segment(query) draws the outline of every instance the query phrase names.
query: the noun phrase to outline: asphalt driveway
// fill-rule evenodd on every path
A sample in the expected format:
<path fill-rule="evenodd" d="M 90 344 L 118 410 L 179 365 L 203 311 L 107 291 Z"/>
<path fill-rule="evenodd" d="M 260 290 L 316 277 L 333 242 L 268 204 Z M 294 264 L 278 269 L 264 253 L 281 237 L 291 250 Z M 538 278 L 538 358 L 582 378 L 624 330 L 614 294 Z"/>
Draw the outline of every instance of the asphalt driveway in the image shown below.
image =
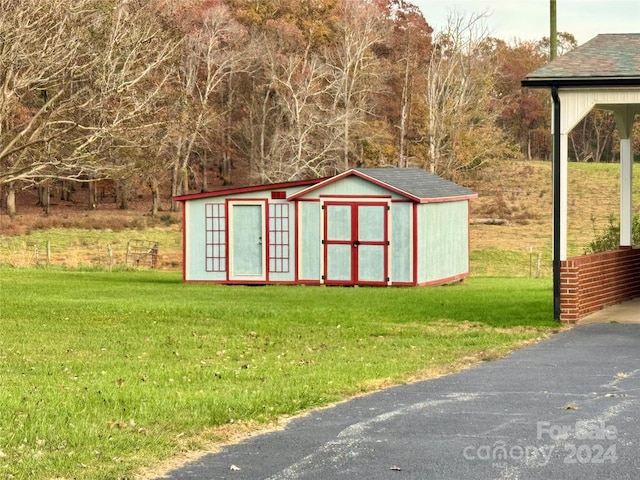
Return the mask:
<path fill-rule="evenodd" d="M 172 472 L 163 478 L 208 480 L 239 479 L 385 479 L 634 479 L 640 477 L 640 324 L 591 323 L 578 326 L 498 360 L 449 376 L 388 389 L 343 403 L 294 420 L 283 430 L 258 436 L 203 457 Z"/>

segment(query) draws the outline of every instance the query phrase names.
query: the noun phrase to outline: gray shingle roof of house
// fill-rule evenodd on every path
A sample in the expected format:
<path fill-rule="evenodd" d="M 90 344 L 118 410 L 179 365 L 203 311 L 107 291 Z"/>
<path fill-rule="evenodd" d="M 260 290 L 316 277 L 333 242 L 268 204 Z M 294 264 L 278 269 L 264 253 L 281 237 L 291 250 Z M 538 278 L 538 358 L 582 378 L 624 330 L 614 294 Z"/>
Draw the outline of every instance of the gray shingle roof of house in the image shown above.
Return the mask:
<path fill-rule="evenodd" d="M 600 34 L 582 45 L 555 59 L 546 65 L 528 74 L 523 82 L 523 86 L 547 86 L 564 81 L 572 81 L 578 83 L 608 83 L 617 81 L 626 84 L 640 83 L 640 33 L 630 33 L 628 34 Z"/>
<path fill-rule="evenodd" d="M 426 199 L 448 198 L 455 197 L 477 197 L 476 193 L 469 189 L 418 168 L 359 168 L 355 170 L 361 173 L 380 182 L 417 198 Z"/>

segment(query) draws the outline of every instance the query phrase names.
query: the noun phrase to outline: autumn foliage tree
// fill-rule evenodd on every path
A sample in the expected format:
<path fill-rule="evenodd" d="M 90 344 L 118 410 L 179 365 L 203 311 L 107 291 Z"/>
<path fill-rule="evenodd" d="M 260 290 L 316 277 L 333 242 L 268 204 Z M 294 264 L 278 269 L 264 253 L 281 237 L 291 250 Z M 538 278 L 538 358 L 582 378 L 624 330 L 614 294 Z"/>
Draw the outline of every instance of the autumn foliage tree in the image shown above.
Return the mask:
<path fill-rule="evenodd" d="M 483 20 L 484 14 L 474 14 L 469 17 L 452 13 L 444 30 L 436 34 L 432 54 L 426 70 L 427 84 L 425 95 L 428 112 L 427 134 L 428 138 L 428 152 L 427 167 L 436 174 L 454 178 L 463 172 L 479 168 L 488 161 L 498 158 L 513 158 L 518 153 L 503 131 L 497 125 L 499 112 L 495 105 L 496 82 L 498 71 L 495 56 L 496 51 L 494 41 L 488 35 Z"/>
<path fill-rule="evenodd" d="M 418 166 L 455 180 L 495 159 L 549 157 L 549 103 L 544 93 L 520 88 L 520 79 L 546 61 L 545 41 L 508 43 L 487 36 L 483 14 L 452 15 L 444 30 L 435 33 L 417 7 L 407 0 L 29 0 L 0 0 L 0 183 L 9 213 L 15 213 L 15 190 L 37 185 L 44 208 L 51 188 L 63 181 L 92 184 L 103 179 L 114 182 L 122 209 L 137 189 L 144 188 L 152 193 L 152 214 L 161 209 L 161 191 L 168 197 L 235 184 L 276 182 L 331 175 L 358 166 Z M 576 159 L 610 159 L 616 154 L 610 135 L 594 136 L 595 128 L 613 128 L 609 117 L 593 113 L 570 139 Z M 561 48 L 572 48 L 572 36 L 563 33 Z M 90 188 L 89 208 L 98 206 L 95 188 Z"/>
<path fill-rule="evenodd" d="M 170 113 L 167 123 L 166 134 L 162 141 L 163 147 L 162 158 L 167 158 L 171 169 L 171 193 L 175 196 L 189 192 L 195 157 L 204 157 L 214 154 L 215 145 L 211 140 L 216 129 L 220 127 L 227 107 L 221 98 L 229 80 L 240 67 L 244 31 L 240 24 L 234 20 L 227 7 L 221 2 L 211 1 L 195 5 L 184 14 L 179 25 L 180 29 L 172 74 L 172 80 L 166 93 L 167 107 Z"/>
<path fill-rule="evenodd" d="M 376 101 L 385 77 L 382 60 L 374 48 L 385 42 L 389 24 L 379 6 L 356 0 L 315 2 L 283 2 L 279 8 L 268 2 L 264 6 L 251 2 L 236 2 L 253 38 L 248 57 L 251 61 L 244 69 L 252 75 L 245 83 L 254 86 L 246 92 L 244 123 L 238 143 L 244 150 L 252 176 L 260 182 L 289 180 L 327 175 L 365 163 L 364 142 L 378 137 L 376 130 L 383 128 L 375 120 Z"/>
<path fill-rule="evenodd" d="M 549 157 L 550 105 L 548 92 L 537 89 L 520 88 L 520 82 L 527 74 L 544 65 L 547 59 L 538 42 L 531 41 L 510 45 L 500 40 L 494 40 L 496 66 L 498 67 L 495 85 L 496 93 L 494 101 L 494 107 L 498 112 L 497 124 L 513 142 L 519 145 L 521 152 L 526 159 L 544 159 Z"/>

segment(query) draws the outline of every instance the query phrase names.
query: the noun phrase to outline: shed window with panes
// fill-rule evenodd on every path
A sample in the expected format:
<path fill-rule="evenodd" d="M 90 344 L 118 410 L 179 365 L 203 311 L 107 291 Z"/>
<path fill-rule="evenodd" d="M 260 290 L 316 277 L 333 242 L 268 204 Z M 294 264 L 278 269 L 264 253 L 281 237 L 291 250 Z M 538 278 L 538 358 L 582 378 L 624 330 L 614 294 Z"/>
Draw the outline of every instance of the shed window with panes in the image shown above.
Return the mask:
<path fill-rule="evenodd" d="M 206 272 L 224 272 L 226 269 L 226 228 L 225 207 L 225 203 L 214 203 L 212 204 L 206 204 L 205 208 L 206 220 Z"/>
<path fill-rule="evenodd" d="M 269 273 L 287 273 L 290 269 L 289 261 L 290 255 L 289 222 L 289 204 L 281 204 L 278 203 L 269 205 Z"/>

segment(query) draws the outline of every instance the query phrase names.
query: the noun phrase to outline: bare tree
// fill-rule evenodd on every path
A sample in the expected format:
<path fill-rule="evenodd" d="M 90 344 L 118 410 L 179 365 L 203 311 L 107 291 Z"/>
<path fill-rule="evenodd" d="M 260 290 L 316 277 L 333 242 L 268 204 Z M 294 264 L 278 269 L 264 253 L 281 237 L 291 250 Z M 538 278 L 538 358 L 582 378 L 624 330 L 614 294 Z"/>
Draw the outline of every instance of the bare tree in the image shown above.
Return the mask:
<path fill-rule="evenodd" d="M 482 13 L 467 17 L 457 14 L 450 15 L 446 29 L 436 34 L 431 59 L 427 69 L 428 88 L 425 99 L 428 110 L 428 140 L 429 144 L 428 167 L 433 173 L 453 177 L 459 170 L 479 167 L 489 159 L 512 153 L 509 145 L 505 142 L 503 133 L 496 125 L 498 113 L 492 106 L 493 87 L 496 76 L 496 64 L 492 61 L 493 47 L 483 22 L 486 15 Z"/>
<path fill-rule="evenodd" d="M 97 12 L 89 18 L 93 20 L 91 31 L 93 38 L 91 54 L 95 61 L 90 75 L 92 107 L 80 113 L 79 126 L 81 133 L 75 152 L 89 152 L 96 162 L 89 178 L 100 178 L 107 175 L 119 183 L 121 208 L 127 208 L 131 177 L 134 172 L 150 170 L 157 157 L 153 136 L 156 130 L 167 122 L 162 99 L 170 72 L 166 65 L 173 57 L 177 43 L 168 36 L 156 19 L 160 12 L 153 2 L 130 2 L 115 5 L 110 16 L 104 16 Z M 98 200 L 89 198 L 90 209 Z"/>
<path fill-rule="evenodd" d="M 329 97 L 327 86 L 329 71 L 323 60 L 317 56 L 310 55 L 308 48 L 302 55 L 290 55 L 286 57 L 271 51 L 272 81 L 273 89 L 279 120 L 275 130 L 273 130 L 268 153 L 257 166 L 258 170 L 257 174 L 261 181 L 282 181 L 323 176 L 331 168 L 335 168 L 336 160 L 336 140 L 332 130 L 334 120 L 326 108 Z"/>
<path fill-rule="evenodd" d="M 342 17 L 339 25 L 341 40 L 337 46 L 333 46 L 327 54 L 327 61 L 332 71 L 331 86 L 331 93 L 333 97 L 332 114 L 342 127 L 337 132 L 341 141 L 342 168 L 347 169 L 355 164 L 354 158 L 359 150 L 357 143 L 359 139 L 354 133 L 363 130 L 374 110 L 375 98 L 380 96 L 384 77 L 380 61 L 374 53 L 374 47 L 386 40 L 390 32 L 390 22 L 380 14 L 384 13 L 374 5 L 356 0 L 342 0 L 340 12 Z"/>
<path fill-rule="evenodd" d="M 169 56 L 172 46 L 164 41 L 144 4 L 129 2 L 125 4 L 113 3 L 109 9 L 92 0 L 35 0 L 28 2 L 1 0 L 0 5 L 0 37 L 4 47 L 0 49 L 0 166 L 0 184 L 8 184 L 10 193 L 15 183 L 36 184 L 52 179 L 88 180 L 105 177 L 128 169 L 128 163 L 118 160 L 127 156 L 117 153 L 133 146 L 139 147 L 135 134 L 154 121 L 153 106 L 163 84 L 162 78 L 155 77 L 151 83 L 148 79 Z"/>
<path fill-rule="evenodd" d="M 241 58 L 241 52 L 234 47 L 241 41 L 244 34 L 240 25 L 234 21 L 226 7 L 221 4 L 198 12 L 199 16 L 195 18 L 185 26 L 187 30 L 182 42 L 173 84 L 173 119 L 164 142 L 167 157 L 172 158 L 172 196 L 189 192 L 189 176 L 193 158 L 198 152 L 206 152 L 211 145 L 208 140 L 222 113 L 224 106 L 217 101 L 228 77 L 234 73 Z"/>
<path fill-rule="evenodd" d="M 91 62 L 84 59 L 79 55 L 79 46 L 73 37 L 79 23 L 78 14 L 86 6 L 86 2 L 79 2 L 36 0 L 27 4 L 18 0 L 1 0 L 0 5 L 0 185 L 6 184 L 8 214 L 15 214 L 15 190 L 17 182 L 32 182 L 38 178 L 49 175 L 52 169 L 67 170 L 69 159 L 56 156 L 49 147 L 55 141 L 77 127 L 75 122 L 69 118 L 70 114 L 81 102 L 83 88 L 74 82 L 89 70 Z"/>
<path fill-rule="evenodd" d="M 592 162 L 612 161 L 613 157 L 614 137 L 614 133 L 616 130 L 615 118 L 613 114 L 604 110 L 594 109 L 583 118 L 570 133 L 569 138 L 575 161 Z"/>

